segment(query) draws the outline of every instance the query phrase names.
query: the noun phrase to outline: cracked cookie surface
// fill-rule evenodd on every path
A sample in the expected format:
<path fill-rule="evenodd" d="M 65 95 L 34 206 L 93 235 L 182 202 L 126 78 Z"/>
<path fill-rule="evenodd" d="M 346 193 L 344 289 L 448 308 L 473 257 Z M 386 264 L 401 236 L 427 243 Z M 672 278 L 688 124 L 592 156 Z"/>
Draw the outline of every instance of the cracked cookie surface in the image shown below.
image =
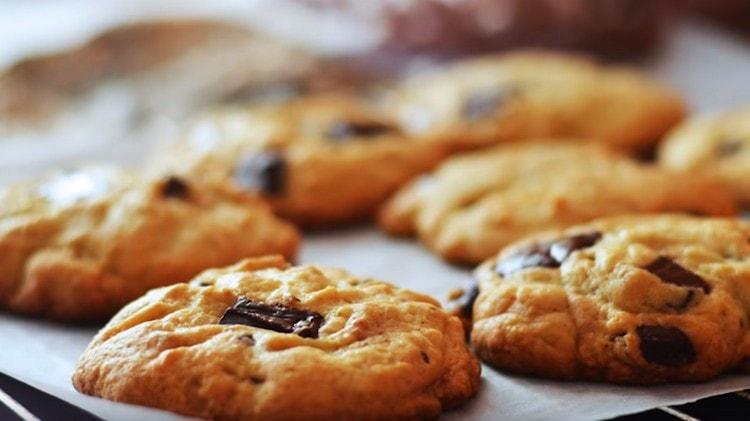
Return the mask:
<path fill-rule="evenodd" d="M 712 116 L 698 117 L 691 119 L 674 129 L 663 143 L 659 152 L 659 162 L 665 167 L 689 171 L 703 171 L 716 175 L 735 191 L 738 198 L 745 204 L 750 204 L 750 107 L 745 107 Z"/>
<path fill-rule="evenodd" d="M 243 258 L 278 252 L 292 258 L 296 253 L 300 239 L 294 227 L 275 218 L 266 204 L 259 200 L 241 197 L 175 177 L 145 180 L 118 168 L 99 166 L 60 173 L 34 181 L 12 185 L 0 192 L 3 207 L 0 213 L 0 307 L 20 313 L 64 320 L 98 320 L 109 317 L 124 305 L 151 288 L 187 280 L 206 268 L 233 263 Z"/>
<path fill-rule="evenodd" d="M 342 270 L 313 266 L 289 266 L 282 258 L 271 256 L 247 260 L 230 267 L 205 271 L 189 283 L 157 289 L 128 305 L 98 334 L 79 361 L 73 380 L 78 391 L 112 400 L 157 407 L 192 416 L 224 420 L 418 419 L 437 416 L 444 410 L 458 405 L 474 394 L 479 384 L 480 365 L 467 349 L 460 320 L 443 311 L 434 299 L 372 279 L 354 277 Z"/>
<path fill-rule="evenodd" d="M 747 370 L 750 354 L 750 335 L 748 331 L 750 312 L 750 225 L 742 220 L 671 215 L 621 217 L 598 220 L 588 224 L 531 237 L 508 247 L 475 270 L 480 292 L 473 308 L 474 320 L 470 339 L 480 358 L 499 369 L 516 373 L 571 380 L 583 379 L 621 383 L 647 384 L 674 381 L 704 381 L 731 370 Z"/>
<path fill-rule="evenodd" d="M 678 173 L 628 159 L 595 145 L 540 141 L 536 143 L 505 145 L 448 159 L 433 172 L 405 186 L 386 204 L 379 217 L 380 225 L 388 232 L 401 235 L 416 234 L 426 246 L 448 260 L 465 263 L 478 263 L 494 254 L 507 244 L 531 233 L 578 224 L 600 217 L 637 213 L 688 212 L 721 216 L 735 214 L 735 205 L 731 192 L 711 178 L 698 174 Z"/>
<path fill-rule="evenodd" d="M 686 108 L 682 99 L 674 92 L 634 70 L 611 66 L 604 66 L 578 56 L 530 51 L 465 60 L 438 70 L 408 78 L 395 90 L 387 101 L 406 127 L 416 133 L 429 133 L 452 139 L 458 147 L 471 148 L 533 137 L 569 138 L 603 143 L 623 151 L 641 151 L 651 148 L 664 133 L 683 118 Z"/>
<path fill-rule="evenodd" d="M 330 226 L 371 217 L 378 207 L 400 186 L 415 176 L 434 167 L 448 152 L 448 147 L 440 143 L 405 134 L 401 126 L 386 113 L 354 96 L 310 96 L 283 104 L 218 111 L 196 122 L 184 137 L 154 156 L 153 165 L 155 171 L 173 171 L 188 179 L 198 178 L 231 185 L 241 191 L 259 195 L 268 200 L 279 214 L 304 227 Z"/>

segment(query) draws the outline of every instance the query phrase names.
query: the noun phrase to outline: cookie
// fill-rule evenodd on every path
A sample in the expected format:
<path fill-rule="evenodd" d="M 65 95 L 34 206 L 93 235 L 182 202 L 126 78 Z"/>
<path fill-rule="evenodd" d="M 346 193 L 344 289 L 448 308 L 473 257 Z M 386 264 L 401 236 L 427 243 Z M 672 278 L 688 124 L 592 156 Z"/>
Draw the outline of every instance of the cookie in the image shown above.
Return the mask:
<path fill-rule="evenodd" d="M 559 142 L 532 141 L 528 143 L 507 145 L 452 158 L 446 161 L 431 175 L 423 177 L 406 186 L 387 203 L 380 215 L 379 223 L 387 232 L 399 235 L 416 234 L 427 247 L 448 260 L 465 263 L 478 263 L 496 253 L 504 246 L 531 233 L 578 224 L 600 217 L 622 214 L 673 211 L 717 215 L 732 215 L 736 209 L 731 193 L 711 179 L 698 174 L 677 173 L 630 160 L 596 145 Z"/>
<path fill-rule="evenodd" d="M 401 185 L 416 175 L 435 166 L 448 150 L 440 144 L 405 135 L 401 127 L 384 113 L 355 97 L 326 95 L 305 98 L 282 104 L 224 110 L 201 119 L 192 126 L 184 137 L 156 154 L 153 160 L 155 171 L 173 171 L 187 178 L 197 178 L 234 186 L 238 190 L 260 195 L 269 201 L 279 214 L 304 227 L 328 226 L 367 218 Z"/>
<path fill-rule="evenodd" d="M 606 219 L 525 239 L 508 247 L 476 269 L 480 292 L 473 308 L 474 321 L 471 340 L 475 350 L 484 361 L 504 371 L 559 379 L 644 384 L 678 381 L 705 381 L 732 370 L 747 370 L 750 354 L 748 312 L 750 305 L 750 224 L 737 219 L 705 218 L 675 215 L 647 216 L 641 215 Z"/>
<path fill-rule="evenodd" d="M 355 277 L 341 270 L 314 266 L 289 266 L 282 258 L 271 256 L 243 261 L 231 267 L 206 271 L 188 283 L 153 290 L 124 308 L 95 338 L 79 360 L 72 382 L 80 392 L 112 400 L 161 408 L 187 415 L 220 420 L 251 420 L 418 419 L 435 417 L 444 410 L 459 405 L 477 391 L 481 366 L 467 350 L 460 321 L 442 310 L 436 300 L 374 279 Z"/>
<path fill-rule="evenodd" d="M 634 70 L 597 64 L 581 57 L 543 52 L 520 52 L 502 55 L 493 55 L 461 61 L 451 66 L 408 78 L 386 100 L 411 132 L 449 138 L 460 148 L 473 148 L 534 137 L 572 138 L 600 142 L 624 151 L 640 151 L 651 148 L 664 133 L 683 118 L 686 108 L 682 99 L 674 92 Z"/>
<path fill-rule="evenodd" d="M 659 153 L 659 163 L 666 167 L 689 171 L 703 171 L 716 175 L 734 190 L 739 200 L 746 204 L 750 204 L 750 107 L 744 107 L 722 114 L 692 119 L 679 126 L 672 132 L 661 146 Z"/>
<path fill-rule="evenodd" d="M 300 239 L 295 227 L 275 218 L 265 203 L 213 189 L 175 177 L 153 180 L 143 179 L 113 167 L 88 167 L 83 169 L 57 174 L 40 180 L 8 186 L 0 195 L 4 207 L 0 211 L 0 307 L 14 312 L 63 320 L 97 320 L 111 316 L 124 305 L 151 288 L 185 281 L 206 268 L 233 263 L 243 258 L 271 253 L 281 253 L 291 258 L 295 255 Z"/>

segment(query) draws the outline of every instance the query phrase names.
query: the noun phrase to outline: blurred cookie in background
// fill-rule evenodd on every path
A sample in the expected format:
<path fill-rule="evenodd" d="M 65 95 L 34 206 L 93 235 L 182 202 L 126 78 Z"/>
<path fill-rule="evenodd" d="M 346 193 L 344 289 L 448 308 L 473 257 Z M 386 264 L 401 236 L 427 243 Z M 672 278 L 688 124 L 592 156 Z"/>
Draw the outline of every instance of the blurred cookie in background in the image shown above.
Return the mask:
<path fill-rule="evenodd" d="M 666 167 L 686 171 L 702 171 L 714 174 L 731 187 L 740 201 L 746 205 L 750 205 L 750 105 L 720 113 L 692 118 L 676 128 L 659 147 L 659 162 Z"/>
<path fill-rule="evenodd" d="M 299 233 L 289 224 L 274 217 L 266 203 L 174 176 L 149 179 L 115 167 L 99 165 L 54 174 L 35 180 L 13 184 L 0 191 L 0 200 L 3 204 L 0 214 L 0 308 L 23 314 L 70 321 L 102 320 L 112 315 L 122 306 L 151 288 L 185 281 L 206 268 L 229 264 L 243 258 L 271 254 L 282 254 L 291 260 L 295 257 L 300 241 Z"/>
<path fill-rule="evenodd" d="M 652 148 L 666 132 L 683 118 L 687 107 L 677 92 L 635 70 L 617 66 L 605 66 L 581 56 L 534 50 L 482 56 L 458 61 L 453 64 L 408 76 L 385 98 L 386 108 L 395 112 L 402 124 L 412 133 L 450 138 L 458 149 L 468 149 L 534 137 L 566 137 L 603 143 L 623 151 L 634 152 Z"/>
<path fill-rule="evenodd" d="M 384 230 L 395 235 L 415 235 L 428 248 L 448 261 L 469 264 L 476 264 L 496 253 L 504 246 L 527 235 L 546 230 L 563 228 L 605 216 L 670 212 L 679 212 L 721 216 L 730 216 L 736 212 L 735 202 L 730 191 L 711 177 L 695 171 L 687 172 L 670 171 L 631 160 L 598 145 L 578 144 L 551 139 L 533 139 L 524 143 L 505 145 L 453 157 L 445 161 L 432 172 L 408 184 L 389 200 L 380 213 L 379 223 Z"/>
<path fill-rule="evenodd" d="M 410 136 L 390 114 L 355 95 L 331 94 L 303 97 L 281 104 L 271 104 L 221 109 L 197 119 L 177 141 L 156 151 L 151 158 L 150 171 L 157 173 L 174 172 L 188 179 L 208 180 L 221 184 L 228 184 L 251 195 L 259 195 L 268 200 L 279 214 L 304 227 L 326 227 L 369 218 L 396 189 L 417 175 L 434 167 L 449 151 L 446 145 L 435 139 Z"/>
<path fill-rule="evenodd" d="M 270 102 L 287 99 L 306 92 L 354 85 L 365 73 L 347 72 L 345 63 L 321 58 L 304 48 L 264 36 L 242 25 L 210 20 L 140 22 L 111 29 L 77 48 L 50 55 L 23 60 L 0 74 L 0 140 L 29 137 L 35 139 L 83 139 L 95 143 L 129 138 L 160 137 L 167 126 L 200 108 L 219 103 Z M 107 133 L 107 139 L 101 139 L 101 133 Z"/>

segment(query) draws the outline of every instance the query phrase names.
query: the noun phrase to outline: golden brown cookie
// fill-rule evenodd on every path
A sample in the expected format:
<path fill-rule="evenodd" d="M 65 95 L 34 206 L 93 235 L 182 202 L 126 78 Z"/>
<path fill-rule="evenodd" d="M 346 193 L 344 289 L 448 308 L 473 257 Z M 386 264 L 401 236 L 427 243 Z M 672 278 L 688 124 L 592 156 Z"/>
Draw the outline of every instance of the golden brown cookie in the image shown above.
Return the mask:
<path fill-rule="evenodd" d="M 714 174 L 734 190 L 737 196 L 743 203 L 750 204 L 750 107 L 736 109 L 723 114 L 694 118 L 677 127 L 660 147 L 659 161 L 664 167 L 688 171 L 702 171 Z"/>
<path fill-rule="evenodd" d="M 625 383 L 647 384 L 674 381 L 705 381 L 725 372 L 747 369 L 750 355 L 750 335 L 748 331 L 748 313 L 750 309 L 750 225 L 740 220 L 669 215 L 610 218 L 525 239 L 508 247 L 476 269 L 480 292 L 473 309 L 474 321 L 471 339 L 474 348 L 484 361 L 504 371 L 570 380 L 591 380 Z"/>
<path fill-rule="evenodd" d="M 430 142 L 405 135 L 401 127 L 384 113 L 354 97 L 344 96 L 320 96 L 300 99 L 289 103 L 230 110 L 215 113 L 196 122 L 182 139 L 155 155 L 153 161 L 155 171 L 174 171 L 187 178 L 207 179 L 251 193 L 258 193 L 271 202 L 279 214 L 305 227 L 333 225 L 369 217 L 392 192 L 414 176 L 435 166 L 447 152 L 447 148 L 438 142 Z"/>
<path fill-rule="evenodd" d="M 41 180 L 13 185 L 0 193 L 3 208 L 0 212 L 0 307 L 16 312 L 66 320 L 94 320 L 109 317 L 125 304 L 154 287 L 185 281 L 206 268 L 233 263 L 243 258 L 271 253 L 281 253 L 291 258 L 295 255 L 300 239 L 296 230 L 290 225 L 275 218 L 266 204 L 256 199 L 242 198 L 175 177 L 153 180 L 142 179 L 112 167 L 89 167 L 79 170 L 62 173 Z"/>
<path fill-rule="evenodd" d="M 230 267 L 206 271 L 189 283 L 156 289 L 127 306 L 98 334 L 78 362 L 72 383 L 81 392 L 117 401 L 157 407 L 187 415 L 220 420 L 273 420 L 423 419 L 437 416 L 444 410 L 459 405 L 475 393 L 479 385 L 480 365 L 467 349 L 460 320 L 443 311 L 434 299 L 372 279 L 355 277 L 341 270 L 314 266 L 290 266 L 278 256 L 247 260 Z"/>
<path fill-rule="evenodd" d="M 600 217 L 632 213 L 649 213 L 670 211 L 693 212 L 710 215 L 733 215 L 736 209 L 731 193 L 721 185 L 698 174 L 672 172 L 623 157 L 596 145 L 570 142 L 534 141 L 523 144 L 506 145 L 448 159 L 429 176 L 424 176 L 405 187 L 389 201 L 380 214 L 380 225 L 390 233 L 404 235 L 416 234 L 427 247 L 448 260 L 466 263 L 478 263 L 494 254 L 507 244 L 531 233 L 578 224 Z"/>
<path fill-rule="evenodd" d="M 603 143 L 624 151 L 639 151 L 651 148 L 664 133 L 683 118 L 686 106 L 675 92 L 631 69 L 600 65 L 581 57 L 553 53 L 523 52 L 469 59 L 425 74 L 419 74 L 405 80 L 386 101 L 411 132 L 451 138 L 459 148 L 472 148 L 534 137 L 571 138 Z"/>

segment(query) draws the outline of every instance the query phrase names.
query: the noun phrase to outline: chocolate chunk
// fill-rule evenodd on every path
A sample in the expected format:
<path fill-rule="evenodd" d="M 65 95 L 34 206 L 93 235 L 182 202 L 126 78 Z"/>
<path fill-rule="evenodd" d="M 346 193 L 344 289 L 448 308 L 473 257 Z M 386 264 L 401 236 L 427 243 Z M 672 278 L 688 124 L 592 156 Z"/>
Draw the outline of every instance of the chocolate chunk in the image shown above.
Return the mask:
<path fill-rule="evenodd" d="M 319 329 L 324 321 L 323 315 L 315 312 L 295 309 L 276 304 L 271 305 L 254 302 L 244 297 L 239 297 L 235 303 L 225 311 L 220 320 L 219 324 L 241 324 L 284 333 L 294 333 L 302 337 L 317 338 Z"/>
<path fill-rule="evenodd" d="M 701 277 L 677 264 L 667 257 L 661 256 L 643 268 L 644 269 L 660 278 L 663 282 L 685 287 L 700 288 L 707 294 L 710 292 L 711 288 Z"/>
<path fill-rule="evenodd" d="M 587 233 L 579 234 L 568 238 L 559 240 L 553 243 L 550 248 L 550 255 L 557 261 L 561 263 L 574 251 L 592 246 L 601 238 L 601 233 L 594 231 Z"/>
<path fill-rule="evenodd" d="M 489 91 L 473 92 L 465 102 L 461 111 L 461 115 L 468 121 L 477 121 L 489 117 L 494 114 L 500 105 L 508 98 L 510 91 L 506 89 L 495 89 Z"/>
<path fill-rule="evenodd" d="M 394 127 L 384 123 L 376 121 L 336 121 L 331 125 L 325 135 L 330 139 L 339 141 L 351 138 L 369 138 L 397 131 Z"/>
<path fill-rule="evenodd" d="M 696 361 L 696 352 L 690 338 L 682 331 L 675 327 L 652 325 L 641 325 L 636 328 L 636 332 L 640 339 L 640 351 L 646 361 L 652 363 L 670 367 L 676 367 L 692 363 Z"/>
<path fill-rule="evenodd" d="M 496 272 L 502 276 L 507 276 L 515 272 L 526 268 L 537 267 L 558 268 L 573 251 L 589 247 L 595 244 L 601 237 L 600 232 L 591 232 L 589 233 L 581 234 L 547 243 L 539 243 L 528 246 L 509 256 L 498 262 L 495 268 Z"/>
<path fill-rule="evenodd" d="M 267 151 L 249 155 L 242 159 L 235 168 L 233 174 L 235 182 L 243 188 L 267 194 L 278 194 L 282 192 L 284 188 L 284 181 L 286 169 L 286 165 L 282 155 L 278 152 L 272 151 Z"/>
<path fill-rule="evenodd" d="M 550 255 L 550 244 L 534 244 L 520 250 L 517 252 L 505 258 L 497 263 L 495 269 L 497 273 L 504 277 L 523 269 L 533 267 L 538 267 L 557 268 L 561 264 Z"/>
<path fill-rule="evenodd" d="M 183 199 L 187 197 L 189 190 L 187 183 L 181 179 L 175 176 L 171 176 L 166 179 L 163 185 L 161 191 L 162 197 L 167 198 L 172 198 Z"/>
<path fill-rule="evenodd" d="M 736 139 L 730 139 L 723 139 L 717 146 L 716 151 L 716 155 L 722 158 L 733 156 L 741 151 L 743 147 L 743 141 Z"/>
<path fill-rule="evenodd" d="M 430 362 L 430 359 L 428 354 L 426 352 L 422 351 L 421 352 L 421 356 L 423 361 L 427 364 L 431 363 Z"/>
<path fill-rule="evenodd" d="M 478 285 L 475 284 L 467 290 L 465 290 L 463 295 L 460 298 L 460 302 L 458 307 L 461 317 L 471 320 L 473 316 L 473 307 L 476 300 L 479 294 L 479 290 Z"/>

